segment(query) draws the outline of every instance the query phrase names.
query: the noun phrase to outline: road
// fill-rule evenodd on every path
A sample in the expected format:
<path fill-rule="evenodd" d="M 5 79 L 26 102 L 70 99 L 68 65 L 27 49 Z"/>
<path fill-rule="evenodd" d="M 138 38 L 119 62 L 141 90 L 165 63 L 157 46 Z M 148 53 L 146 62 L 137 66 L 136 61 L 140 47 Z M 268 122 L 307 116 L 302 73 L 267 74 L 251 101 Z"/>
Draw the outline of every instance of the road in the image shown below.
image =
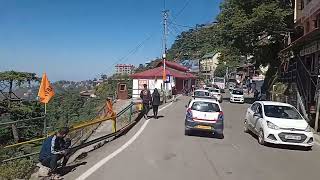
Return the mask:
<path fill-rule="evenodd" d="M 290 149 L 282 147 L 268 147 L 259 145 L 255 137 L 249 134 L 244 133 L 242 124 L 246 108 L 250 105 L 246 104 L 231 104 L 227 102 L 222 103 L 225 116 L 225 135 L 224 139 L 216 139 L 212 137 L 205 136 L 201 137 L 184 135 L 184 107 L 189 99 L 188 97 L 181 97 L 178 101 L 163 109 L 159 114 L 165 117 L 156 120 L 151 118 L 146 124 L 145 120 L 141 121 L 129 134 L 116 140 L 89 154 L 87 158 L 82 161 L 87 161 L 86 165 L 77 167 L 76 170 L 66 175 L 65 179 L 85 178 L 89 180 L 109 179 L 116 180 L 192 180 L 196 179 L 203 180 L 282 180 L 319 179 L 320 175 L 320 149 L 318 145 L 315 145 L 312 151 L 305 151 L 297 149 Z M 134 142 L 132 138 L 136 133 L 136 136 Z"/>

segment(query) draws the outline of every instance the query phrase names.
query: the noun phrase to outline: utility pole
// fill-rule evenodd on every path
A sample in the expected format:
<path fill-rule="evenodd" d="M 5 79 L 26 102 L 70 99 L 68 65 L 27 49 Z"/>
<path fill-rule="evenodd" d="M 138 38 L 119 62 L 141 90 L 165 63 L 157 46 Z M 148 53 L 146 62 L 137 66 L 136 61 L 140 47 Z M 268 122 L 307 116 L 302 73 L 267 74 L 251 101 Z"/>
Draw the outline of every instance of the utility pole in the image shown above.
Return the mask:
<path fill-rule="evenodd" d="M 163 97 L 165 103 L 168 95 L 167 90 L 167 82 L 166 67 L 166 63 L 167 47 L 167 33 L 168 35 L 167 27 L 168 13 L 169 11 L 165 9 L 165 5 L 164 4 L 163 19 L 163 54 L 162 59 L 163 57 L 163 86 L 164 90 Z"/>
<path fill-rule="evenodd" d="M 165 92 L 167 88 L 166 84 L 165 80 L 166 82 L 166 63 L 167 47 L 167 35 L 168 33 L 167 28 L 168 12 L 169 12 L 168 10 L 164 10 L 163 13 L 163 58 L 162 56 L 163 60 L 163 74 L 164 88 Z"/>

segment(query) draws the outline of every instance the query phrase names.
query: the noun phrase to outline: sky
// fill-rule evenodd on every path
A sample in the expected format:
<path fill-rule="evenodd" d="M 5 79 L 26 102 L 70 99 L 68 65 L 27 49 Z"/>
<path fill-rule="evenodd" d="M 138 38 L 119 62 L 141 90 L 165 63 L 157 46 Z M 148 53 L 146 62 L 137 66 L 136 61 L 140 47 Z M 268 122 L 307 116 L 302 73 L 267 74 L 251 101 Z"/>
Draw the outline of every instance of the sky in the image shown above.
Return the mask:
<path fill-rule="evenodd" d="M 163 31 L 162 18 L 162 12 L 164 8 L 164 0 L 96 0 L 92 1 L 84 0 L 0 0 L 0 71 L 13 70 L 18 71 L 35 72 L 39 77 L 45 71 L 51 81 L 64 80 L 72 80 L 77 81 L 98 78 L 102 74 L 112 74 L 114 70 L 114 65 L 118 63 L 139 65 L 161 56 L 163 51 L 162 44 Z M 188 26 L 213 22 L 219 11 L 219 6 L 222 0 L 166 0 L 165 6 L 169 11 L 169 21 L 179 25 Z M 185 27 L 169 24 L 168 47 L 170 47 L 179 33 L 189 29 Z"/>

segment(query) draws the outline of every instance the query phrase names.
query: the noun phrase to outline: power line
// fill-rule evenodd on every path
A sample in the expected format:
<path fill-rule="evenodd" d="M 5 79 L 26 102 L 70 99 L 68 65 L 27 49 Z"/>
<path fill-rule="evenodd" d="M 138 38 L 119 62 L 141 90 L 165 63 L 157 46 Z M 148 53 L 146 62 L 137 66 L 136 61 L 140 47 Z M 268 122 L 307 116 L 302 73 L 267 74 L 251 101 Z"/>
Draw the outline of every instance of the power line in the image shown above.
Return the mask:
<path fill-rule="evenodd" d="M 189 4 L 190 2 L 190 0 L 186 0 L 184 5 L 180 10 L 175 17 L 175 19 L 182 13 Z"/>
<path fill-rule="evenodd" d="M 108 65 L 108 70 L 110 70 L 110 67 L 112 70 L 112 67 L 119 63 L 124 62 L 129 59 L 128 58 L 128 57 L 136 53 L 147 41 L 153 37 L 153 34 L 149 36 L 141 42 L 134 48 L 131 50 L 130 50 L 128 54 L 120 58 L 115 62 L 109 66 Z M 110 71 L 106 71 L 109 72 L 110 72 Z"/>

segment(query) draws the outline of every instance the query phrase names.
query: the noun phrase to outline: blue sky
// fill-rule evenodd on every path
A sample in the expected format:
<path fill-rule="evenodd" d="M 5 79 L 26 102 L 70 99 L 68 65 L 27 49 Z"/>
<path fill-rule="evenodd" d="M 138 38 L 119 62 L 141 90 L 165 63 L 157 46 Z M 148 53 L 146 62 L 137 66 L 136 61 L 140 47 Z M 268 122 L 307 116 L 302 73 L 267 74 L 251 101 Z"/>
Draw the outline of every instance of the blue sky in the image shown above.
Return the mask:
<path fill-rule="evenodd" d="M 162 47 L 162 20 L 163 0 L 96 0 L 92 1 L 84 0 L 0 0 L 0 71 L 10 70 L 34 72 L 41 76 L 42 72 L 47 72 L 48 76 L 52 81 L 61 80 L 84 80 L 96 77 L 103 73 L 108 74 L 113 73 L 114 63 L 130 63 L 136 65 L 146 62 L 157 57 L 161 57 Z M 170 11 L 169 19 L 173 19 L 176 24 L 191 26 L 198 24 L 213 22 L 219 11 L 219 5 L 222 0 L 166 0 L 166 7 Z M 178 33 L 188 29 L 181 27 L 175 27 L 171 25 L 168 43 L 170 47 Z M 143 45 L 134 53 L 128 53 L 136 48 L 139 44 Z"/>

